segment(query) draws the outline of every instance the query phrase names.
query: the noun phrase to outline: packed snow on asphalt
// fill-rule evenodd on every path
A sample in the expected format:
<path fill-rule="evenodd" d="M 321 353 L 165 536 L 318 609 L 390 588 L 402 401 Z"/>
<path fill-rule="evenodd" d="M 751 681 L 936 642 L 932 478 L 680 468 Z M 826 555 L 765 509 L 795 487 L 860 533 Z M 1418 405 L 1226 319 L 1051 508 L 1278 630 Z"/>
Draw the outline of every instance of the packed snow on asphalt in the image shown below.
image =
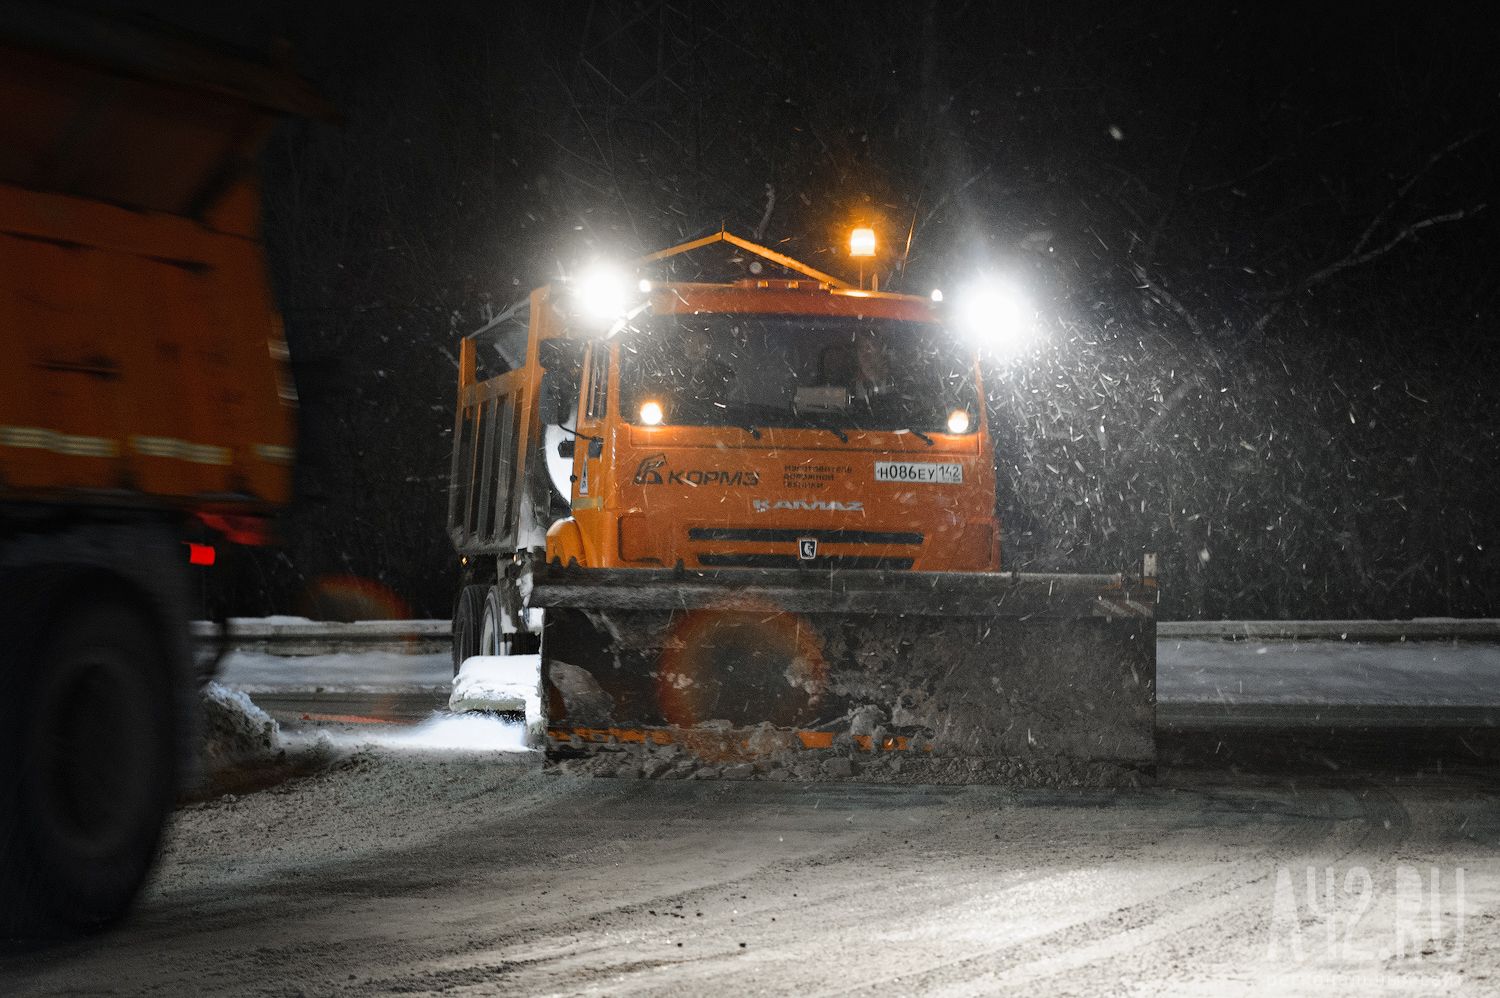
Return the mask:
<path fill-rule="evenodd" d="M 0 992 L 9 995 L 113 994 L 348 995 L 842 993 L 1298 994 L 1493 994 L 1500 939 L 1500 810 L 1492 779 L 1450 776 L 1411 782 L 1324 776 L 1259 781 L 1223 774 L 1179 774 L 1132 792 L 1016 793 L 996 789 L 599 780 L 542 773 L 525 754 L 381 747 L 355 751 L 327 770 L 256 793 L 202 801 L 181 810 L 153 884 L 126 925 L 95 939 L 9 958 L 0 967 Z"/>

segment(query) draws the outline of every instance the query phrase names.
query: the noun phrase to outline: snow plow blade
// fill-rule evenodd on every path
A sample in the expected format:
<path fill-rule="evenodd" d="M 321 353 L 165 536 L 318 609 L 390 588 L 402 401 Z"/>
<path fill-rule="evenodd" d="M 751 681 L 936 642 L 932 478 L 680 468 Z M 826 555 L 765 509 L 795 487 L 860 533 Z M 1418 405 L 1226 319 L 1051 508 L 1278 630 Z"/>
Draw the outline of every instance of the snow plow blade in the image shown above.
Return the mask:
<path fill-rule="evenodd" d="M 677 778 L 785 779 L 1040 785 L 1114 785 L 1133 782 L 1154 765 L 1155 679 L 1155 581 L 1105 575 L 759 570 L 712 571 L 552 569 L 537 576 L 530 605 L 546 608 L 541 664 L 548 764 L 599 775 Z"/>

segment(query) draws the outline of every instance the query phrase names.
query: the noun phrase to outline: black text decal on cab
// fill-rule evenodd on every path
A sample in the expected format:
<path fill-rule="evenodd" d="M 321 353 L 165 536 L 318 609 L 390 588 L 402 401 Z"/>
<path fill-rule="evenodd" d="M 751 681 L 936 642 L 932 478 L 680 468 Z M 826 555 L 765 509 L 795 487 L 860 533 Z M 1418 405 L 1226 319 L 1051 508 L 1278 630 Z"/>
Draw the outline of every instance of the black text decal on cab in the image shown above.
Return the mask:
<path fill-rule="evenodd" d="M 654 485 L 671 484 L 697 486 L 721 485 L 726 486 L 753 487 L 759 485 L 759 473 L 754 470 L 738 469 L 700 469 L 678 470 L 665 468 L 666 458 L 664 454 L 655 454 L 641 460 L 632 479 L 635 485 Z"/>

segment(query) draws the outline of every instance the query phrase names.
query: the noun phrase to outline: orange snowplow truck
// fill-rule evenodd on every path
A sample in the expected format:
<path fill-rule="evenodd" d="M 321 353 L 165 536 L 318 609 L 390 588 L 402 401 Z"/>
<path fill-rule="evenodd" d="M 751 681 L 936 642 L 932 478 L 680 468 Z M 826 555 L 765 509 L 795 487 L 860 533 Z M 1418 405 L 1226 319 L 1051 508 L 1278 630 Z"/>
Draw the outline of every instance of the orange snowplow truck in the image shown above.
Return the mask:
<path fill-rule="evenodd" d="M 600 272 L 545 287 L 462 342 L 449 528 L 464 565 L 454 618 L 455 668 L 470 656 L 540 651 L 547 759 L 598 773 L 669 776 L 1112 782 L 1154 759 L 1154 579 L 1127 576 L 1003 573 L 994 467 L 978 350 L 947 330 L 933 301 L 861 289 L 755 243 L 721 233 L 638 260 L 634 272 Z M 662 281 L 657 271 L 715 247 L 735 253 L 740 275 L 719 283 Z"/>
<path fill-rule="evenodd" d="M 165 818 L 192 763 L 198 679 L 189 637 L 191 566 L 211 564 L 219 542 L 263 539 L 266 519 L 290 497 L 294 410 L 280 323 L 269 293 L 261 245 L 254 158 L 261 140 L 278 115 L 326 113 L 302 83 L 279 70 L 200 44 L 56 5 L 10 3 L 0 6 L 0 601 L 0 937 L 64 932 L 105 923 L 122 913 L 149 868 Z"/>

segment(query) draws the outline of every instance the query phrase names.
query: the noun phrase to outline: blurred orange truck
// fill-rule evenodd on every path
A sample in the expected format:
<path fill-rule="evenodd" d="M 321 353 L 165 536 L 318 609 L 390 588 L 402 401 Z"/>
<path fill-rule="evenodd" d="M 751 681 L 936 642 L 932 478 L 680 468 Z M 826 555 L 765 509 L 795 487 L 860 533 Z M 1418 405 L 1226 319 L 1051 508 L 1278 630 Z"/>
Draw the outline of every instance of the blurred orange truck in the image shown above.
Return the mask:
<path fill-rule="evenodd" d="M 64 933 L 108 922 L 125 909 L 151 865 L 164 819 L 191 764 L 197 681 L 189 634 L 191 565 L 211 564 L 217 539 L 254 543 L 266 535 L 265 519 L 290 498 L 294 399 L 260 243 L 255 151 L 278 114 L 322 114 L 321 102 L 288 73 L 212 47 L 60 7 L 16 3 L 0 9 L 0 591 L 0 937 Z"/>

